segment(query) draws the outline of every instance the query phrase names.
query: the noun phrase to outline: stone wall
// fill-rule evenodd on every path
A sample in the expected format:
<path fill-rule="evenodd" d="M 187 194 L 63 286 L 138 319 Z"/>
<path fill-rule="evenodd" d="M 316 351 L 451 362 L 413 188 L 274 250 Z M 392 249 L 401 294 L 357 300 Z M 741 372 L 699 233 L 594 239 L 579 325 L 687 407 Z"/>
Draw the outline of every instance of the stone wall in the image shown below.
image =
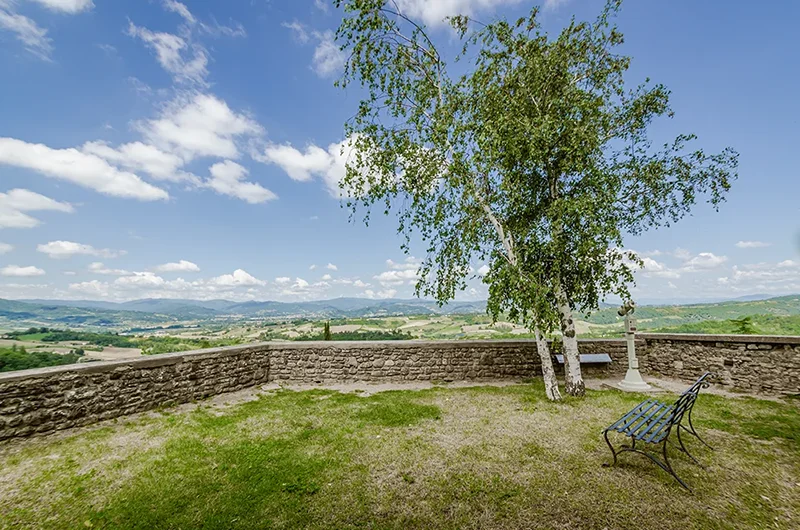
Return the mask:
<path fill-rule="evenodd" d="M 0 373 L 0 440 L 84 425 L 165 405 L 181 403 L 244 388 L 268 381 L 269 351 L 257 346 L 249 346 L 153 356 L 129 361 L 98 362 L 4 373 Z"/>
<path fill-rule="evenodd" d="M 444 381 L 536 378 L 541 372 L 534 340 L 484 340 L 474 341 L 301 342 L 260 344 L 153 356 L 133 360 L 89 363 L 0 374 L 0 440 L 74 427 L 162 406 L 191 401 L 272 381 L 280 383 L 317 383 L 351 381 Z M 708 369 L 719 373 L 723 385 L 745 390 L 776 394 L 800 393 L 800 337 L 711 336 L 642 334 L 636 344 L 642 372 L 692 381 Z M 625 341 L 617 339 L 580 340 L 581 353 L 608 353 L 613 361 L 607 365 L 583 365 L 586 375 L 622 375 L 628 367 Z"/>
<path fill-rule="evenodd" d="M 639 334 L 639 338 L 645 340 L 646 346 L 639 351 L 640 367 L 644 374 L 661 375 L 691 381 L 707 370 L 715 372 L 720 376 L 715 382 L 731 389 L 766 394 L 800 394 L 800 337 L 783 336 L 713 335 L 668 334 Z"/>

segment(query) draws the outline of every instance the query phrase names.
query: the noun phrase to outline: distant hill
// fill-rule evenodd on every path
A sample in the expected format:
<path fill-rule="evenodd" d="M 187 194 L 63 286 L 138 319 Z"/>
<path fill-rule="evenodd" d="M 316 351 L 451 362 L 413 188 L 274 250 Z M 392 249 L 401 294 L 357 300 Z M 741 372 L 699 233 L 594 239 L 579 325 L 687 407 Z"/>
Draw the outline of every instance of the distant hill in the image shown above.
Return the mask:
<path fill-rule="evenodd" d="M 639 323 L 639 329 L 649 329 L 660 328 L 711 320 L 725 320 L 742 318 L 746 316 L 759 315 L 789 316 L 800 315 L 800 294 L 746 301 L 729 301 L 713 303 L 678 305 L 638 306 L 635 315 Z M 621 322 L 622 318 L 618 316 L 615 307 L 598 311 L 585 319 L 591 324 L 609 324 Z"/>
<path fill-rule="evenodd" d="M 0 329 L 21 329 L 29 327 L 54 327 L 97 328 L 120 330 L 167 326 L 178 326 L 194 324 L 223 325 L 232 322 L 254 319 L 333 319 L 390 316 L 462 314 L 484 314 L 487 302 L 452 302 L 442 307 L 430 300 L 410 299 L 394 299 L 380 300 L 357 298 L 338 298 L 327 300 L 296 302 L 262 301 L 238 302 L 223 300 L 200 301 L 187 299 L 147 299 L 118 303 L 97 301 L 31 300 L 24 301 L 0 300 Z M 754 295 L 745 300 L 679 305 L 640 305 L 635 312 L 641 330 L 673 327 L 705 321 L 721 321 L 756 315 L 789 316 L 800 315 L 800 294 L 762 299 L 760 295 Z M 582 319 L 591 324 L 617 329 L 623 320 L 616 313 L 617 307 L 604 304 L 599 311 Z"/>

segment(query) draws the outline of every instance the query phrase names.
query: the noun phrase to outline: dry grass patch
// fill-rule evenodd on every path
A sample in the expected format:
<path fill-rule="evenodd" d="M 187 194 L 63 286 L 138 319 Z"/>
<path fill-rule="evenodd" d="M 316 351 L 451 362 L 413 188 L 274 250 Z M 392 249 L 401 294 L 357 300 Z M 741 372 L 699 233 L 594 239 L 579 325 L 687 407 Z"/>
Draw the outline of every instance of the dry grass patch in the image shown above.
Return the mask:
<path fill-rule="evenodd" d="M 453 388 L 449 387 L 383 392 L 367 396 L 323 390 L 291 391 L 283 390 L 183 407 L 103 428 L 0 446 L 0 528 L 76 528 L 88 522 L 95 528 L 599 528 L 796 528 L 800 510 L 800 449 L 797 438 L 800 427 L 797 404 L 702 395 L 696 409 L 698 427 L 717 450 L 712 452 L 693 442 L 690 447 L 708 467 L 707 472 L 673 451 L 676 471 L 697 490 L 694 495 L 685 492 L 673 479 L 639 454 L 623 454 L 618 468 L 600 467 L 612 458 L 599 432 L 643 397 L 614 391 L 593 391 L 584 399 L 549 404 L 539 383 L 500 387 Z"/>

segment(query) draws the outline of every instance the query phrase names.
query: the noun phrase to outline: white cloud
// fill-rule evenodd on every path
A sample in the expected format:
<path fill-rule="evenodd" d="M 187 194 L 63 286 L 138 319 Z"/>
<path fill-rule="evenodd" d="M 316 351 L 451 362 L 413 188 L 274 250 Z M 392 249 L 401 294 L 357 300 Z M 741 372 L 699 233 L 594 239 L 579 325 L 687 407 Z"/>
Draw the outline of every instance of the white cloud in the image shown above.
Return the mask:
<path fill-rule="evenodd" d="M 35 2 L 53 11 L 69 14 L 74 14 L 91 9 L 94 5 L 92 0 L 32 0 Z"/>
<path fill-rule="evenodd" d="M 335 265 L 329 262 L 326 266 L 326 269 L 336 271 L 338 270 L 338 267 Z"/>
<path fill-rule="evenodd" d="M 252 286 L 265 286 L 267 282 L 257 279 L 242 269 L 238 269 L 231 274 L 223 275 L 213 278 L 207 282 L 212 285 L 229 287 Z"/>
<path fill-rule="evenodd" d="M 312 33 L 318 42 L 315 48 L 312 63 L 312 68 L 317 75 L 321 77 L 329 77 L 335 74 L 343 68 L 346 60 L 346 55 L 335 42 L 335 37 L 333 32 L 329 30 L 321 33 L 317 32 Z"/>
<path fill-rule="evenodd" d="M 53 49 L 51 39 L 47 37 L 47 30 L 39 26 L 36 22 L 29 18 L 18 14 L 10 10 L 11 5 L 0 3 L 0 30 L 6 30 L 16 35 L 16 37 L 30 53 L 45 61 L 51 61 L 50 56 Z"/>
<path fill-rule="evenodd" d="M 290 30 L 294 39 L 301 43 L 306 43 L 309 41 L 310 37 L 305 25 L 301 23 L 296 20 L 292 22 L 283 22 L 281 26 Z"/>
<path fill-rule="evenodd" d="M 262 162 L 275 164 L 282 168 L 291 179 L 298 181 L 307 181 L 316 176 L 323 181 L 331 196 L 339 199 L 343 194 L 340 184 L 346 173 L 346 165 L 353 151 L 353 140 L 343 140 L 342 142 L 330 144 L 326 151 L 314 145 L 307 146 L 303 152 L 287 144 L 282 145 L 272 144 L 268 145 L 263 155 L 254 154 L 254 158 Z"/>
<path fill-rule="evenodd" d="M 31 228 L 39 225 L 41 221 L 25 213 L 36 211 L 57 211 L 70 213 L 74 211 L 72 205 L 56 201 L 45 196 L 23 189 L 14 189 L 4 193 L 0 193 L 0 228 Z"/>
<path fill-rule="evenodd" d="M 703 270 L 714 269 L 720 266 L 729 259 L 725 256 L 718 256 L 709 252 L 702 252 L 697 255 L 689 259 L 684 263 L 683 270 L 688 271 Z"/>
<path fill-rule="evenodd" d="M 438 0 L 434 1 L 428 0 L 395 0 L 403 13 L 411 17 L 420 19 L 426 24 L 434 26 L 446 24 L 445 17 L 457 15 L 473 15 L 483 11 L 490 11 L 496 7 L 517 4 L 521 0 Z M 551 4 L 557 5 L 564 0 L 545 0 L 546 8 Z"/>
<path fill-rule="evenodd" d="M 368 298 L 373 299 L 386 299 L 393 298 L 398 292 L 394 289 L 387 289 L 375 292 L 376 291 L 368 289 L 364 291 L 363 295 Z"/>
<path fill-rule="evenodd" d="M 244 181 L 249 171 L 242 166 L 230 160 L 225 160 L 224 162 L 216 163 L 210 167 L 211 178 L 206 181 L 204 185 L 221 194 L 230 196 L 241 199 L 251 204 L 257 204 L 278 198 L 274 193 L 257 183 Z"/>
<path fill-rule="evenodd" d="M 57 259 L 68 258 L 77 255 L 88 255 L 109 258 L 114 258 L 126 254 L 126 251 L 116 251 L 109 249 L 96 249 L 90 245 L 82 244 L 69 241 L 52 241 L 46 244 L 39 244 L 36 251 L 47 254 L 50 258 Z"/>
<path fill-rule="evenodd" d="M 746 249 L 753 248 L 762 248 L 771 246 L 771 243 L 759 241 L 739 241 L 734 245 L 738 248 Z"/>
<path fill-rule="evenodd" d="M 171 74 L 176 82 L 206 85 L 208 58 L 205 48 L 195 43 L 188 42 L 180 36 L 164 32 L 153 32 L 146 28 L 136 26 L 133 22 L 129 22 L 128 35 L 140 39 L 156 53 L 157 60 L 164 70 Z"/>
<path fill-rule="evenodd" d="M 686 260 L 690 259 L 692 255 L 691 254 L 688 250 L 681 248 L 677 248 L 671 253 L 674 257 L 679 259 Z"/>
<path fill-rule="evenodd" d="M 86 142 L 81 148 L 82 152 L 99 157 L 109 162 L 132 170 L 145 172 L 155 179 L 176 182 L 185 181 L 200 182 L 195 176 L 180 170 L 184 163 L 183 159 L 175 154 L 164 152 L 154 146 L 138 142 L 134 142 L 123 144 L 116 148 L 109 146 L 105 141 Z"/>
<path fill-rule="evenodd" d="M 101 262 L 92 262 L 88 268 L 89 272 L 96 274 L 107 275 L 115 275 L 120 276 L 132 274 L 129 271 L 121 269 L 113 269 L 109 268 Z"/>
<path fill-rule="evenodd" d="M 675 279 L 680 278 L 680 271 L 678 270 L 672 269 L 661 263 L 649 257 L 642 257 L 643 265 L 643 275 L 646 277 L 653 277 L 670 278 Z"/>
<path fill-rule="evenodd" d="M 322 282 L 323 281 L 330 281 L 332 280 L 332 276 L 330 274 L 326 274 L 321 277 Z"/>
<path fill-rule="evenodd" d="M 418 270 L 422 261 L 412 256 L 407 258 L 402 262 L 396 262 L 390 259 L 385 260 L 388 270 L 383 272 L 373 277 L 377 280 L 384 286 L 396 286 L 405 283 L 413 285 L 419 278 Z"/>
<path fill-rule="evenodd" d="M 544 0 L 543 6 L 545 10 L 553 11 L 566 4 L 569 0 Z"/>
<path fill-rule="evenodd" d="M 478 275 L 482 277 L 487 275 L 490 271 L 490 267 L 485 264 L 478 268 Z"/>
<path fill-rule="evenodd" d="M 168 199 L 169 195 L 166 191 L 145 182 L 133 173 L 120 170 L 99 157 L 85 153 L 73 148 L 61 149 L 54 149 L 42 144 L 34 144 L 11 138 L 0 138 L 0 163 L 32 170 L 49 177 L 68 181 L 107 195 L 148 201 Z"/>
<path fill-rule="evenodd" d="M 0 270 L 0 275 L 10 277 L 32 277 L 46 275 L 45 271 L 34 266 L 26 266 L 8 265 Z"/>
<path fill-rule="evenodd" d="M 353 282 L 353 286 L 358 288 L 362 288 L 370 286 L 371 284 L 361 281 L 363 280 L 358 279 Z"/>
<path fill-rule="evenodd" d="M 109 284 L 95 280 L 90 281 L 70 284 L 68 288 L 70 291 L 91 297 L 105 299 L 109 298 Z"/>
<path fill-rule="evenodd" d="M 233 38 L 240 37 L 246 37 L 247 33 L 245 29 L 240 23 L 236 22 L 229 26 L 219 24 L 215 19 L 212 26 L 201 22 L 199 25 L 199 30 L 214 37 L 220 37 L 224 36 Z"/>
<path fill-rule="evenodd" d="M 232 111 L 225 102 L 210 94 L 195 93 L 180 96 L 168 104 L 157 119 L 137 123 L 136 127 L 149 142 L 163 151 L 176 154 L 187 162 L 199 157 L 213 157 L 235 159 L 240 156 L 236 141 L 244 137 L 260 136 L 264 132 L 262 127 L 248 116 Z"/>
<path fill-rule="evenodd" d="M 192 24 L 197 23 L 195 18 L 188 9 L 186 5 L 175 0 L 164 0 L 163 3 L 165 9 L 172 12 L 179 14 L 187 23 Z"/>
<path fill-rule="evenodd" d="M 286 285 L 292 282 L 290 277 L 276 277 L 275 279 L 275 283 L 279 285 Z"/>
<path fill-rule="evenodd" d="M 114 281 L 114 285 L 120 288 L 127 289 L 151 288 L 164 286 L 167 282 L 161 277 L 151 272 L 134 272 L 130 275 L 124 276 L 119 278 Z"/>
<path fill-rule="evenodd" d="M 5 243 L 0 242 L 0 255 L 6 254 L 12 251 L 14 247 L 12 245 Z"/>
<path fill-rule="evenodd" d="M 325 0 L 314 0 L 314 4 L 316 8 L 322 11 L 327 13 L 329 9 L 328 2 Z"/>
<path fill-rule="evenodd" d="M 178 262 L 172 262 L 163 264 L 155 267 L 155 271 L 160 272 L 200 272 L 200 267 L 194 263 L 186 260 L 181 260 Z"/>

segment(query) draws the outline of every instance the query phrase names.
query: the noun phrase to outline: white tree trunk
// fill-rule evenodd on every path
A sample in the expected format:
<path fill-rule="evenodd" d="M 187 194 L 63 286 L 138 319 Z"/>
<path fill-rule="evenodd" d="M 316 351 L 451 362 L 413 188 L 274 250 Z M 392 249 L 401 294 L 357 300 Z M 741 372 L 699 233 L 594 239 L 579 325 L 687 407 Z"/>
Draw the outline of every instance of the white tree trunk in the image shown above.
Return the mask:
<path fill-rule="evenodd" d="M 545 389 L 546 394 L 548 399 L 552 401 L 558 401 L 562 399 L 558 386 L 558 382 L 556 377 L 548 344 L 537 325 L 534 329 L 538 352 L 541 362 L 541 366 Z"/>
<path fill-rule="evenodd" d="M 565 392 L 570 395 L 577 396 L 581 396 L 585 395 L 585 385 L 582 377 L 577 339 L 571 308 L 567 296 L 562 287 L 560 280 L 556 279 L 555 284 L 555 292 L 559 315 L 561 321 L 565 374 Z"/>

